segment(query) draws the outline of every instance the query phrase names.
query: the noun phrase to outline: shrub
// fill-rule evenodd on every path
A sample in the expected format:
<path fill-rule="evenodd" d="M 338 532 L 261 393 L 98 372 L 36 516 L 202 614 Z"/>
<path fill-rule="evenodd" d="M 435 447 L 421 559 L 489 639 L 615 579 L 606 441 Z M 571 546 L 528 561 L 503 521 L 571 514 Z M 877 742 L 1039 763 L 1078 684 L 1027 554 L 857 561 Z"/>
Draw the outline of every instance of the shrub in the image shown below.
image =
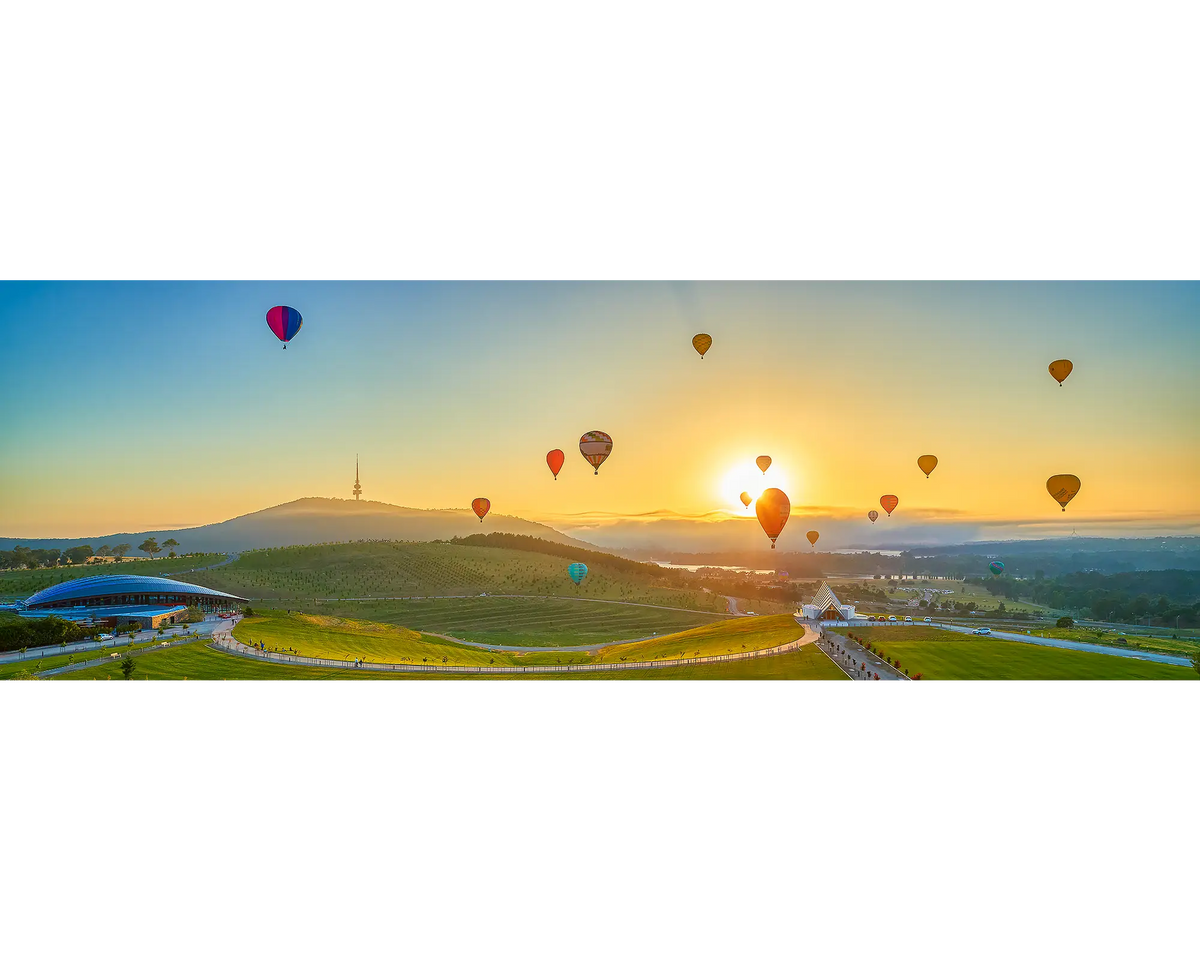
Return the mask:
<path fill-rule="evenodd" d="M 912 675 L 911 680 L 921 680 L 923 677 L 922 673 L 919 672 Z"/>
<path fill-rule="evenodd" d="M 1074 620 L 1070 617 L 1064 616 L 1057 619 L 1056 626 L 1060 628 L 1072 628 L 1074 625 Z"/>

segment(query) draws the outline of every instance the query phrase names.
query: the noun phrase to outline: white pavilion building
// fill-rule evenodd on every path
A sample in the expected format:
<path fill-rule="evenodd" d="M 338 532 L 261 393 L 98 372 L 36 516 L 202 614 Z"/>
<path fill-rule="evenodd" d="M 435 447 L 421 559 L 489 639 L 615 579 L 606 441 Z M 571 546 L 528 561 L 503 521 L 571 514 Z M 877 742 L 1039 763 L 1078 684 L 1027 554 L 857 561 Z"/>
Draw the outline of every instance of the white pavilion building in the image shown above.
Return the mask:
<path fill-rule="evenodd" d="M 855 605 L 844 604 L 838 599 L 826 582 L 822 582 L 821 586 L 810 603 L 804 604 L 802 608 L 802 615 L 804 619 L 812 621 L 849 621 L 855 618 Z"/>

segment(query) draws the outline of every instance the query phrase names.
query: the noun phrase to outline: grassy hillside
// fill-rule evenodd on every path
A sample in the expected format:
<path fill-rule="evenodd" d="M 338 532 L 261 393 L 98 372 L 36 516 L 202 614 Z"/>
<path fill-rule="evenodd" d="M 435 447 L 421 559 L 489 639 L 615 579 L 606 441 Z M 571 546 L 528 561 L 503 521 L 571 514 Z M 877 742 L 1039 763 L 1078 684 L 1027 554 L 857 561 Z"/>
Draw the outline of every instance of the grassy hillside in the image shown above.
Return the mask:
<path fill-rule="evenodd" d="M 969 680 L 977 679 L 992 680 L 1172 680 L 1200 679 L 1200 675 L 1185 667 L 1141 661 L 1098 653 L 1043 647 L 1025 643 L 965 635 L 923 626 L 902 628 L 854 628 L 835 631 L 840 634 L 852 633 L 877 645 L 883 654 L 899 660 L 911 675 L 921 673 L 924 679 Z"/>
<path fill-rule="evenodd" d="M 641 638 L 678 631 L 723 620 L 712 613 L 690 612 L 614 602 L 542 597 L 518 598 L 488 596 L 459 599 L 395 601 L 334 601 L 318 605 L 322 614 L 384 622 L 483 643 L 511 646 L 571 646 Z"/>
<path fill-rule="evenodd" d="M 232 656 L 199 643 L 146 654 L 138 658 L 134 680 L 406 680 L 417 681 L 440 680 L 713 680 L 729 679 L 746 680 L 845 680 L 845 675 L 823 654 L 811 644 L 795 653 L 743 662 L 591 674 L 465 677 L 444 674 L 416 675 L 390 674 L 381 672 L 277 665 Z M 122 680 L 119 664 L 114 662 L 53 678 L 67 680 Z"/>
<path fill-rule="evenodd" d="M 200 556 L 173 559 L 139 560 L 130 559 L 117 563 L 105 563 L 31 570 L 16 570 L 0 572 L 0 596 L 23 599 L 38 591 L 59 583 L 84 577 L 114 575 L 160 576 L 168 577 L 225 560 L 225 554 L 208 554 Z M 189 582 L 195 582 L 193 577 L 187 576 Z"/>
<path fill-rule="evenodd" d="M 590 573 L 578 588 L 567 576 L 568 557 L 522 549 L 449 543 L 365 542 L 268 549 L 246 553 L 233 563 L 192 577 L 198 583 L 256 599 L 292 600 L 294 609 L 319 598 L 372 597 L 406 598 L 491 593 L 581 597 L 661 604 L 698 610 L 725 611 L 724 600 L 689 586 L 680 574 L 649 564 L 635 564 L 622 558 L 596 559 L 604 555 L 590 554 L 587 561 Z M 558 553 L 560 545 L 547 545 Z"/>

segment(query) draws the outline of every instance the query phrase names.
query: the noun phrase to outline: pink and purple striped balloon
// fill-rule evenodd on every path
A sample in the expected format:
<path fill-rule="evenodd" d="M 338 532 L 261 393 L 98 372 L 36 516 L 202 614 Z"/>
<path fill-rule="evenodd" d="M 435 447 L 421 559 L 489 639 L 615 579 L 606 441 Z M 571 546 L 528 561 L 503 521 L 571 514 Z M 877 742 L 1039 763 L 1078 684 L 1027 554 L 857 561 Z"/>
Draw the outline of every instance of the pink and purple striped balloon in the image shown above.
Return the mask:
<path fill-rule="evenodd" d="M 267 324 L 271 330 L 284 344 L 284 350 L 287 344 L 299 331 L 303 322 L 301 314 L 293 308 L 288 306 L 274 306 L 266 314 Z"/>

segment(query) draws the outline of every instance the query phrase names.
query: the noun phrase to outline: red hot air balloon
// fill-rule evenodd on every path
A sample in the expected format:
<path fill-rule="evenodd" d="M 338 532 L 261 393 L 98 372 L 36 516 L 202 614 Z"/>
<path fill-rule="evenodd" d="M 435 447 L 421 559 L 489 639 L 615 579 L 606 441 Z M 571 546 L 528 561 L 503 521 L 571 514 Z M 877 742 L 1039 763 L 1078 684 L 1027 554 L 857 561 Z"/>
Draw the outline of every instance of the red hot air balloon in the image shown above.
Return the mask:
<path fill-rule="evenodd" d="M 885 495 L 880 498 L 880 504 L 884 509 L 889 517 L 896 508 L 899 501 L 895 495 Z"/>
<path fill-rule="evenodd" d="M 477 498 L 472 501 L 472 509 L 479 518 L 481 523 L 490 509 L 490 501 L 486 498 Z"/>
<path fill-rule="evenodd" d="M 274 306 L 266 313 L 266 320 L 271 330 L 284 344 L 284 350 L 288 343 L 299 331 L 303 322 L 300 312 L 291 307 L 287 306 Z"/>
<path fill-rule="evenodd" d="M 562 450 L 558 449 L 553 449 L 546 456 L 546 462 L 553 475 L 555 480 L 565 461 L 565 456 Z"/>
<path fill-rule="evenodd" d="M 771 541 L 771 548 L 775 550 L 775 542 L 785 525 L 790 514 L 790 502 L 786 494 L 778 488 L 768 488 L 758 498 L 756 504 L 756 512 L 761 526 Z"/>

